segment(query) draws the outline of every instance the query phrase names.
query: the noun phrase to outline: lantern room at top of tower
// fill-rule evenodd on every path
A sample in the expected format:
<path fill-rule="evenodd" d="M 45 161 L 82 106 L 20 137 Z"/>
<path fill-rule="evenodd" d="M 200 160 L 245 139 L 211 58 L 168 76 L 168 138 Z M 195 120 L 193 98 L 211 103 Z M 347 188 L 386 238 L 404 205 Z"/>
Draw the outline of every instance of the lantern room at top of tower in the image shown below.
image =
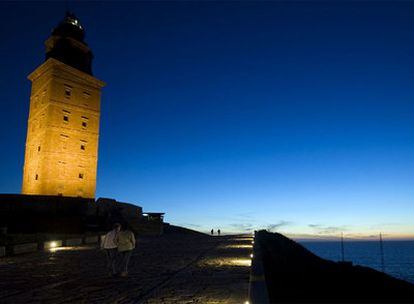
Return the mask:
<path fill-rule="evenodd" d="M 79 20 L 73 13 L 67 12 L 66 13 L 65 18 L 61 21 L 57 27 L 52 31 L 52 35 L 57 36 L 71 37 L 79 41 L 84 42 L 83 41 L 85 34 L 82 25 L 81 25 Z"/>
<path fill-rule="evenodd" d="M 92 52 L 84 40 L 85 32 L 78 18 L 73 13 L 67 12 L 63 20 L 59 23 L 57 27 L 53 29 L 52 33 L 45 43 L 46 47 L 46 60 L 50 58 L 56 59 L 85 73 L 92 75 L 92 62 L 93 56 Z"/>

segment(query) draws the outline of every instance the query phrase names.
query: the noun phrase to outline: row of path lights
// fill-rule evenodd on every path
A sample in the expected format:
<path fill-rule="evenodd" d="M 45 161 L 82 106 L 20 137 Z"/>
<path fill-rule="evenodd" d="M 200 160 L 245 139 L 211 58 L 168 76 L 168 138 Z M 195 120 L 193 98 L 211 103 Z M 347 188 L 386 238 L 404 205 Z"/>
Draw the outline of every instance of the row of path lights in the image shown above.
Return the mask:
<path fill-rule="evenodd" d="M 254 264 L 253 263 L 254 253 L 253 254 L 254 250 L 254 246 L 255 240 L 254 242 L 255 234 L 256 233 L 252 233 L 252 239 L 253 237 L 251 244 L 252 244 L 252 248 L 253 252 L 250 255 L 251 262 L 250 265 Z M 246 300 L 244 304 L 250 304 L 250 301 L 248 300 Z"/>
<path fill-rule="evenodd" d="M 261 256 L 261 248 L 256 246 L 256 248 L 254 248 L 256 234 L 255 232 L 252 240 L 253 250 L 254 254 L 251 254 L 251 269 L 249 291 L 249 300 L 243 304 L 268 304 L 269 301 L 266 282 L 265 281 L 263 263 Z M 253 260 L 254 256 L 256 258 Z"/>

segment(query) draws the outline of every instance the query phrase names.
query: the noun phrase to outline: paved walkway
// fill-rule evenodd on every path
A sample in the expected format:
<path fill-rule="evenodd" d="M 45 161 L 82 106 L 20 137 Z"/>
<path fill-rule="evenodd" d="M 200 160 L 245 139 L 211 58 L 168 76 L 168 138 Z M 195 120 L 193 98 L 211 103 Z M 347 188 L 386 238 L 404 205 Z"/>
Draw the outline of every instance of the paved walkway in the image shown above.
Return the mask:
<path fill-rule="evenodd" d="M 25 255 L 0 259 L 0 303 L 152 303 L 214 303 L 237 304 L 244 303 L 247 297 L 250 266 L 251 238 L 241 237 L 206 237 L 173 234 L 155 238 L 138 239 L 138 246 L 131 257 L 129 278 L 108 277 L 105 267 L 105 258 L 104 253 L 92 246 L 86 247 L 63 248 L 54 252 L 41 252 Z"/>

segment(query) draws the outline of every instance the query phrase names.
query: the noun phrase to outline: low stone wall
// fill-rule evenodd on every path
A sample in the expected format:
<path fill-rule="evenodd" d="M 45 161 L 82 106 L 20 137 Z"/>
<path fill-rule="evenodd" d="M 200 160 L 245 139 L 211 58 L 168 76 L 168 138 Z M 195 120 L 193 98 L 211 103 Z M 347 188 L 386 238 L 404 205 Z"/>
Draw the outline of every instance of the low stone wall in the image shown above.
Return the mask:
<path fill-rule="evenodd" d="M 55 239 L 50 237 L 50 239 L 46 241 L 41 239 L 35 240 L 36 239 L 29 240 L 29 239 L 25 242 L 14 244 L 4 245 L 0 246 L 0 257 L 3 257 L 7 255 L 17 255 L 27 253 L 35 252 L 39 250 L 50 250 L 54 248 L 62 247 L 67 246 L 80 246 L 84 244 L 98 244 L 102 241 L 103 235 L 93 235 L 81 236 L 75 237 L 75 235 L 69 236 L 66 238 L 61 235 Z"/>
<path fill-rule="evenodd" d="M 38 244 L 36 243 L 28 243 L 24 244 L 21 244 L 12 246 L 12 253 L 15 254 L 20 254 L 34 252 L 38 250 Z"/>
<path fill-rule="evenodd" d="M 0 226 L 7 230 L 8 233 L 22 233 L 26 234 L 35 233 L 49 233 L 80 234 L 85 233 L 85 220 L 89 208 L 94 203 L 93 199 L 57 196 L 35 195 L 9 194 L 0 194 Z"/>
<path fill-rule="evenodd" d="M 82 238 L 70 238 L 72 239 L 67 239 L 65 242 L 65 246 L 78 246 L 82 244 Z"/>
<path fill-rule="evenodd" d="M 84 238 L 84 242 L 85 244 L 89 244 L 98 243 L 98 236 L 88 236 Z"/>
<path fill-rule="evenodd" d="M 18 238 L 14 242 L 18 244 L 9 243 L 5 245 L 0 246 L 0 257 L 3 257 L 7 255 L 16 255 L 33 252 L 40 250 L 49 250 L 57 247 L 72 246 L 80 246 L 84 244 L 94 244 L 99 245 L 104 241 L 105 235 L 92 235 L 69 235 L 68 236 L 62 235 L 57 235 L 53 236 L 51 235 L 39 237 L 35 237 L 35 235 L 31 238 Z M 151 235 L 151 233 L 143 234 L 144 235 Z"/>

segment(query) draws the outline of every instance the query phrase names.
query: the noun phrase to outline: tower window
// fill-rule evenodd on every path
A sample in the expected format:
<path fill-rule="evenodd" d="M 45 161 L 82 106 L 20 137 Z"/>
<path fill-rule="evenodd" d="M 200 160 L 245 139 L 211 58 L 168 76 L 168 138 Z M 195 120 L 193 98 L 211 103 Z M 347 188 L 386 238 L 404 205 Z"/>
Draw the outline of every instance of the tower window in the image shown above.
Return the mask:
<path fill-rule="evenodd" d="M 86 148 L 87 147 L 83 144 L 81 144 L 80 148 L 82 149 L 80 150 L 85 150 Z"/>
<path fill-rule="evenodd" d="M 78 175 L 80 179 L 83 179 L 84 178 L 84 174 L 83 173 L 79 173 L 79 175 Z"/>
<path fill-rule="evenodd" d="M 64 94 L 66 98 L 70 98 L 72 94 L 72 88 L 69 86 L 65 86 L 65 92 Z"/>
<path fill-rule="evenodd" d="M 62 110 L 63 114 L 63 120 L 65 123 L 69 122 L 69 117 L 71 113 L 69 113 L 71 112 L 64 109 Z"/>
<path fill-rule="evenodd" d="M 35 180 L 38 180 L 38 174 L 35 175 Z"/>
<path fill-rule="evenodd" d="M 86 129 L 88 124 L 88 119 L 89 121 L 88 117 L 84 116 L 81 116 L 82 122 L 82 128 Z"/>
<path fill-rule="evenodd" d="M 41 146 L 38 146 L 38 150 L 37 148 L 38 152 L 40 152 L 41 148 Z"/>

